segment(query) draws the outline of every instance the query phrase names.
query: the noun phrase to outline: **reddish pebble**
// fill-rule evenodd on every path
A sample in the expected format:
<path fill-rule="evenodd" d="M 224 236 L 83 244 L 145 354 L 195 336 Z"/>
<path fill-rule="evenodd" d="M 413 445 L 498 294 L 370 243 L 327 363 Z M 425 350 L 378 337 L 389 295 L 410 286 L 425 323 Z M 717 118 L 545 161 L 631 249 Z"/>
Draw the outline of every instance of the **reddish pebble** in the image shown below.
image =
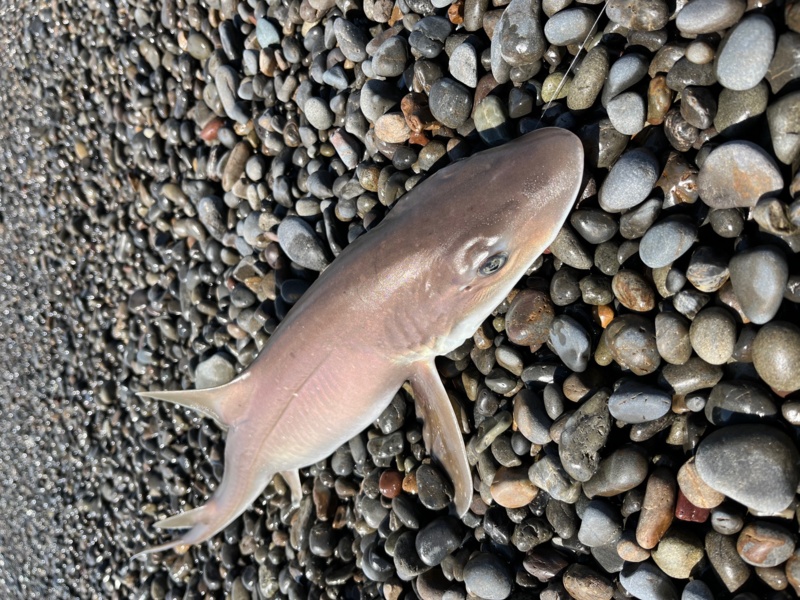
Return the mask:
<path fill-rule="evenodd" d="M 399 496 L 402 490 L 403 479 L 403 475 L 399 472 L 395 470 L 386 470 L 381 475 L 379 481 L 379 488 L 382 495 L 387 498 L 391 499 Z"/>
<path fill-rule="evenodd" d="M 208 142 L 216 140 L 219 129 L 223 126 L 224 122 L 221 118 L 218 117 L 211 120 L 201 131 L 200 136 L 204 141 Z"/>
<path fill-rule="evenodd" d="M 680 520 L 685 521 L 701 523 L 705 522 L 709 518 L 710 510 L 693 505 L 686 497 L 679 488 L 675 512 L 675 517 Z"/>

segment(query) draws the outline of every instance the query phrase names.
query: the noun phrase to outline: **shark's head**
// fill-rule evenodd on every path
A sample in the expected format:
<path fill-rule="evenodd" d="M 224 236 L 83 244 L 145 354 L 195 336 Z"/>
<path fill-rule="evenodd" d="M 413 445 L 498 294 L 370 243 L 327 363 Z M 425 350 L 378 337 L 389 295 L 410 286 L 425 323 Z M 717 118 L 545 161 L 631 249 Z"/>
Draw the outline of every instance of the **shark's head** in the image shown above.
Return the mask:
<path fill-rule="evenodd" d="M 391 219 L 402 225 L 404 257 L 397 270 L 403 272 L 403 290 L 415 293 L 415 302 L 425 295 L 430 317 L 449 330 L 448 338 L 464 340 L 488 316 L 556 237 L 575 201 L 583 176 L 584 154 L 580 140 L 567 130 L 548 128 L 528 134 L 508 144 L 482 152 L 448 167 L 427 180 L 400 202 Z"/>

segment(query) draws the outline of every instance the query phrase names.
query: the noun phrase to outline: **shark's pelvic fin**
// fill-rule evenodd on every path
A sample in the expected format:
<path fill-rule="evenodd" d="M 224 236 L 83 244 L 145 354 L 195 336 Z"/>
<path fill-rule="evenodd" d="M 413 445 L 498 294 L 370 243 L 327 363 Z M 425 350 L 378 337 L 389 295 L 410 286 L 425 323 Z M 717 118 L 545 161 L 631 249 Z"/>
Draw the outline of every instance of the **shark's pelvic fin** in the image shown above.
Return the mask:
<path fill-rule="evenodd" d="M 280 474 L 283 478 L 289 487 L 291 492 L 292 502 L 292 507 L 298 507 L 302 498 L 302 487 L 300 478 L 299 469 L 293 469 L 291 470 L 281 471 Z"/>
<path fill-rule="evenodd" d="M 174 403 L 196 411 L 215 420 L 226 428 L 232 426 L 242 414 L 248 404 L 247 387 L 240 384 L 245 378 L 240 376 L 229 383 L 218 387 L 203 389 L 172 391 L 147 391 L 137 392 L 138 396 Z"/>
<path fill-rule="evenodd" d="M 467 458 L 462 434 L 451 403 L 434 364 L 433 360 L 417 362 L 409 380 L 414 396 L 417 414 L 423 421 L 423 437 L 426 447 L 435 460 L 443 467 L 453 483 L 455 488 L 454 503 L 459 516 L 466 514 L 472 501 L 473 489 L 471 470 Z"/>

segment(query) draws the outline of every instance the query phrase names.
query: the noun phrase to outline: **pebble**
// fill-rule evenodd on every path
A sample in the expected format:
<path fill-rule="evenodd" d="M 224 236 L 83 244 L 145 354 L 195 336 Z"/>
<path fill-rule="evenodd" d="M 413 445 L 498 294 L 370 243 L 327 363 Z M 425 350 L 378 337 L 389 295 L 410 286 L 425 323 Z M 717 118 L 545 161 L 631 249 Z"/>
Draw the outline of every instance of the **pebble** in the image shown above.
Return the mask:
<path fill-rule="evenodd" d="M 535 290 L 522 290 L 514 298 L 505 316 L 505 325 L 504 330 L 510 341 L 521 346 L 530 346 L 534 352 L 549 339 L 551 326 L 555 315 L 553 303 L 546 293 Z"/>
<path fill-rule="evenodd" d="M 558 12 L 548 19 L 544 27 L 544 34 L 549 43 L 559 46 L 564 46 L 583 43 L 589 35 L 595 22 L 596 16 L 593 10 L 583 7 L 569 8 Z"/>
<path fill-rule="evenodd" d="M 617 221 L 605 211 L 594 209 L 576 209 L 569 215 L 570 223 L 577 233 L 585 240 L 591 244 L 598 245 L 611 240 L 617 232 L 619 227 Z"/>
<path fill-rule="evenodd" d="M 751 573 L 751 569 L 740 557 L 737 552 L 734 538 L 711 530 L 706 535 L 704 544 L 707 556 L 713 568 L 729 592 L 736 592 L 747 580 Z"/>
<path fill-rule="evenodd" d="M 554 317 L 550 330 L 549 344 L 569 369 L 575 372 L 583 372 L 587 369 L 591 348 L 591 341 L 587 332 L 575 319 L 565 314 Z"/>
<path fill-rule="evenodd" d="M 478 552 L 469 559 L 464 567 L 463 576 L 468 592 L 486 600 L 503 600 L 511 594 L 512 586 L 512 579 L 506 565 L 499 556 L 486 552 Z"/>
<path fill-rule="evenodd" d="M 552 424 L 552 420 L 548 415 L 541 397 L 538 393 L 528 389 L 522 389 L 513 399 L 513 412 L 514 424 L 520 433 L 533 443 L 543 445 L 551 441 L 549 430 Z"/>
<path fill-rule="evenodd" d="M 525 68 L 533 65 L 542 58 L 546 48 L 546 42 L 539 14 L 538 5 L 534 5 L 526 0 L 511 0 L 499 19 L 491 39 L 491 71 L 495 80 L 501 84 L 509 80 L 512 67 Z"/>
<path fill-rule="evenodd" d="M 366 45 L 369 40 L 365 31 L 350 21 L 343 18 L 338 18 L 333 23 L 333 29 L 337 44 L 346 59 L 358 63 L 364 61 L 367 57 Z"/>
<path fill-rule="evenodd" d="M 469 42 L 464 42 L 455 48 L 449 58 L 449 70 L 451 75 L 458 81 L 470 88 L 476 88 L 478 79 L 478 55 L 475 46 Z"/>
<path fill-rule="evenodd" d="M 684 363 L 679 365 L 668 365 L 663 368 L 662 373 L 663 378 L 673 389 L 675 393 L 684 396 L 696 391 L 716 385 L 722 377 L 723 373 L 719 366 L 709 364 L 698 357 L 692 357 Z"/>
<path fill-rule="evenodd" d="M 714 600 L 714 596 L 711 590 L 703 580 L 699 579 L 695 579 L 687 583 L 683 590 L 681 597 L 681 600 Z"/>
<path fill-rule="evenodd" d="M 264 18 L 260 18 L 256 23 L 256 33 L 257 39 L 261 48 L 267 48 L 270 46 L 280 44 L 280 37 L 279 33 L 273 24 L 268 20 Z"/>
<path fill-rule="evenodd" d="M 659 542 L 672 523 L 677 495 L 677 484 L 674 476 L 667 468 L 659 467 L 652 472 L 648 479 L 639 520 L 636 529 L 636 541 L 643 549 L 653 549 Z"/>
<path fill-rule="evenodd" d="M 669 17 L 669 11 L 666 4 L 660 0 L 646 0 L 642 2 L 635 2 L 631 0 L 609 0 L 606 11 L 610 19 L 621 26 L 638 31 L 652 31 L 659 30 L 667 24 Z"/>
<path fill-rule="evenodd" d="M 593 262 L 591 256 L 587 251 L 579 238 L 572 229 L 572 228 L 565 224 L 559 232 L 557 236 L 550 246 L 550 251 L 561 261 L 565 264 L 576 269 L 583 270 L 591 269 Z"/>
<path fill-rule="evenodd" d="M 725 88 L 721 92 L 718 99 L 718 108 L 714 120 L 714 126 L 718 132 L 723 133 L 727 136 L 734 137 L 741 131 L 746 129 L 750 121 L 767 111 L 769 90 L 765 82 L 761 82 L 749 90 L 737 91 Z"/>
<path fill-rule="evenodd" d="M 777 415 L 778 409 L 767 392 L 757 385 L 747 382 L 722 381 L 713 388 L 704 409 L 707 420 L 714 425 L 727 425 L 761 421 L 765 418 L 771 418 Z"/>
<path fill-rule="evenodd" d="M 612 544 L 616 544 L 622 533 L 622 520 L 618 512 L 608 502 L 596 499 L 589 502 L 585 508 L 577 535 L 580 542 L 590 548 Z"/>
<path fill-rule="evenodd" d="M 650 151 L 643 148 L 638 148 L 624 153 L 612 168 L 602 185 L 598 197 L 600 205 L 605 211 L 613 213 L 620 212 L 638 205 L 645 200 L 653 188 L 658 178 L 660 170 L 658 161 Z"/>
<path fill-rule="evenodd" d="M 771 514 L 783 511 L 792 502 L 800 476 L 797 469 L 798 453 L 792 441 L 778 429 L 764 425 L 736 425 L 723 428 L 712 433 L 702 440 L 697 450 L 696 461 L 698 475 L 713 489 L 760 513 Z"/>
<path fill-rule="evenodd" d="M 241 124 L 246 124 L 250 119 L 250 115 L 242 107 L 237 98 L 237 92 L 240 81 L 237 73 L 230 65 L 223 65 L 217 68 L 215 76 L 215 83 L 220 100 L 227 116 Z"/>
<path fill-rule="evenodd" d="M 796 541 L 796 536 L 782 526 L 764 521 L 756 521 L 747 524 L 742 530 L 739 535 L 736 546 L 738 553 L 745 562 L 756 567 L 775 567 L 787 561 L 794 553 Z"/>
<path fill-rule="evenodd" d="M 681 365 L 687 362 L 693 353 L 689 335 L 690 321 L 680 314 L 675 312 L 663 312 L 656 315 L 655 324 L 656 343 L 659 354 L 666 362 L 676 365 Z"/>
<path fill-rule="evenodd" d="M 460 127 L 469 117 L 473 108 L 472 95 L 468 87 L 450 78 L 444 77 L 435 82 L 431 88 L 429 96 L 429 103 L 431 112 L 434 118 L 447 127 L 456 128 Z"/>
<path fill-rule="evenodd" d="M 754 366 L 759 376 L 772 388 L 781 392 L 792 392 L 800 389 L 800 329 L 793 323 L 782 321 L 772 321 L 761 328 L 758 332 L 753 343 L 752 357 Z"/>
<path fill-rule="evenodd" d="M 528 475 L 533 484 L 544 491 L 556 500 L 570 504 L 575 504 L 581 493 L 580 484 L 575 482 L 568 474 L 557 457 L 546 455 L 531 466 Z"/>
<path fill-rule="evenodd" d="M 745 0 L 693 0 L 685 5 L 678 13 L 675 23 L 677 27 L 682 33 L 690 36 L 694 35 L 714 33 L 725 30 L 737 23 L 745 12 L 746 4 Z"/>
<path fill-rule="evenodd" d="M 614 361 L 622 367 L 630 370 L 636 375 L 646 375 L 654 372 L 660 366 L 660 357 L 658 353 L 652 321 L 638 315 L 628 314 L 616 318 L 609 324 L 604 333 L 607 346 Z"/>
<path fill-rule="evenodd" d="M 606 76 L 609 70 L 609 60 L 608 53 L 605 47 L 601 45 L 597 45 L 589 50 L 583 60 L 580 67 L 570 85 L 567 95 L 567 106 L 572 110 L 585 110 L 592 106 L 603 88 Z M 598 150 L 599 154 L 613 153 L 615 150 L 603 144 Z M 597 161 L 607 167 L 610 160 L 605 157 Z M 623 141 L 627 138 L 620 137 Z M 620 134 L 611 128 L 615 133 Z M 619 148 L 620 153 L 623 148 Z"/>
<path fill-rule="evenodd" d="M 620 584 L 628 594 L 641 600 L 678 600 L 678 593 L 669 577 L 651 562 L 642 562 L 627 565 L 620 574 Z"/>
<path fill-rule="evenodd" d="M 448 478 L 444 477 L 436 467 L 428 464 L 422 464 L 416 471 L 417 492 L 421 503 L 427 508 L 434 510 L 439 510 L 445 508 L 450 502 L 453 496 L 452 485 Z"/>
<path fill-rule="evenodd" d="M 774 26 L 771 20 L 761 14 L 751 14 L 740 21 L 731 29 L 723 39 L 718 49 L 715 64 L 715 73 L 720 84 L 726 88 L 734 90 L 746 90 L 754 87 L 763 79 L 767 72 L 774 53 L 776 38 Z"/>
<path fill-rule="evenodd" d="M 691 504 L 699 508 L 710 509 L 719 506 L 725 499 L 724 494 L 716 491 L 705 483 L 699 475 L 697 469 L 694 456 L 685 462 L 678 471 L 677 478 L 677 482 L 681 491 Z"/>
<path fill-rule="evenodd" d="M 408 55 L 407 42 L 401 36 L 392 36 L 383 42 L 372 57 L 372 67 L 375 75 L 381 77 L 395 77 L 401 75 L 405 69 L 408 59 Z"/>
<path fill-rule="evenodd" d="M 624 269 L 618 272 L 612 279 L 612 288 L 614 295 L 624 307 L 637 312 L 647 312 L 651 310 L 655 307 L 655 295 L 653 289 L 644 277 L 636 271 Z"/>
<path fill-rule="evenodd" d="M 317 97 L 312 97 L 307 100 L 303 106 L 304 113 L 310 124 L 317 129 L 321 130 L 325 130 L 329 129 L 333 126 L 335 117 L 327 102 Z"/>
<path fill-rule="evenodd" d="M 528 467 L 517 467 L 513 468 L 501 467 L 495 473 L 490 489 L 491 496 L 496 503 L 503 507 L 512 509 L 525 507 L 533 501 L 539 491 L 528 478 Z"/>
<path fill-rule="evenodd" d="M 753 207 L 762 196 L 775 193 L 783 188 L 783 180 L 773 159 L 761 148 L 752 142 L 741 140 L 737 140 L 724 143 L 712 150 L 705 159 L 700 169 L 698 177 L 698 192 L 704 203 L 713 208 Z"/>
<path fill-rule="evenodd" d="M 316 271 L 321 271 L 329 264 L 324 247 L 314 231 L 303 219 L 295 217 L 288 217 L 281 222 L 278 228 L 278 239 L 282 249 L 291 260 L 304 268 Z"/>
<path fill-rule="evenodd" d="M 600 390 L 580 406 L 567 420 L 561 435 L 559 447 L 559 454 L 563 468 L 570 477 L 580 482 L 588 481 L 598 469 L 600 459 L 599 452 L 605 445 L 611 426 L 611 422 L 607 404 L 608 393 Z M 531 480 L 538 484 L 532 475 Z"/>
<path fill-rule="evenodd" d="M 646 112 L 646 102 L 644 97 L 636 92 L 630 91 L 621 93 L 608 101 L 606 108 L 608 117 L 616 130 L 625 135 L 633 136 L 640 132 L 645 126 Z"/>
<path fill-rule="evenodd" d="M 634 424 L 656 420 L 669 412 L 672 404 L 672 399 L 670 394 L 658 388 L 641 383 L 635 380 L 624 380 L 615 390 L 610 397 L 608 403 L 609 411 L 614 418 L 625 423 Z"/>
<path fill-rule="evenodd" d="M 672 215 L 663 219 L 651 227 L 644 235 L 639 246 L 639 255 L 643 263 L 652 268 L 664 267 L 672 263 L 690 250 L 697 238 L 698 230 L 692 221 L 683 215 Z"/>
<path fill-rule="evenodd" d="M 202 389 L 211 388 L 223 385 L 233 380 L 236 374 L 233 364 L 221 352 L 198 364 L 195 373 L 195 385 L 197 389 Z"/>
<path fill-rule="evenodd" d="M 437 518 L 418 531 L 415 540 L 415 546 L 419 557 L 428 566 L 437 566 L 449 555 L 460 547 L 462 539 L 462 524 L 452 517 Z"/>
<path fill-rule="evenodd" d="M 673 527 L 667 531 L 657 547 L 652 553 L 652 557 L 657 566 L 667 575 L 675 579 L 688 579 L 697 565 L 704 559 L 705 554 L 702 540 L 686 530 Z"/>
<path fill-rule="evenodd" d="M 739 253 L 732 257 L 729 264 L 730 280 L 737 299 L 741 305 L 743 313 L 754 323 L 765 324 L 772 320 L 779 310 L 788 279 L 788 264 L 784 253 L 775 246 L 758 246 Z"/>
<path fill-rule="evenodd" d="M 798 134 L 798 123 L 800 123 L 800 111 L 798 107 L 800 103 L 800 92 L 794 92 L 784 96 L 771 104 L 767 110 L 767 116 L 773 149 L 777 158 L 785 164 L 792 164 L 800 155 L 800 134 Z"/>
<path fill-rule="evenodd" d="M 571 565 L 563 574 L 563 584 L 564 588 L 569 595 L 576 600 L 611 600 L 614 590 L 610 580 L 589 567 L 577 563 Z"/>
<path fill-rule="evenodd" d="M 589 499 L 595 496 L 610 497 L 624 493 L 640 485 L 647 478 L 648 468 L 647 458 L 643 452 L 631 446 L 624 446 L 600 461 L 597 471 L 590 480 L 583 483 L 583 492 Z"/>
<path fill-rule="evenodd" d="M 692 347 L 700 358 L 712 365 L 723 365 L 732 357 L 737 337 L 737 330 L 735 321 L 730 312 L 725 309 L 717 307 L 709 307 L 700 311 L 692 322 L 689 333 Z"/>

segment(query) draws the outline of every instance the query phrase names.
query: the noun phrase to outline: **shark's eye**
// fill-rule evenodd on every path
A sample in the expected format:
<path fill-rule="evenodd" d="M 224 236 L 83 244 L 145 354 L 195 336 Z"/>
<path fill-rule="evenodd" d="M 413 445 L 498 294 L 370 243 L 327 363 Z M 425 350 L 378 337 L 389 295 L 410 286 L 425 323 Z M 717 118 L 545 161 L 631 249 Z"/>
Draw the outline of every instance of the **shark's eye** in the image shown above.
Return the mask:
<path fill-rule="evenodd" d="M 501 270 L 507 261 L 507 254 L 503 253 L 498 253 L 486 259 L 479 269 L 480 275 L 485 276 L 491 275 Z"/>

